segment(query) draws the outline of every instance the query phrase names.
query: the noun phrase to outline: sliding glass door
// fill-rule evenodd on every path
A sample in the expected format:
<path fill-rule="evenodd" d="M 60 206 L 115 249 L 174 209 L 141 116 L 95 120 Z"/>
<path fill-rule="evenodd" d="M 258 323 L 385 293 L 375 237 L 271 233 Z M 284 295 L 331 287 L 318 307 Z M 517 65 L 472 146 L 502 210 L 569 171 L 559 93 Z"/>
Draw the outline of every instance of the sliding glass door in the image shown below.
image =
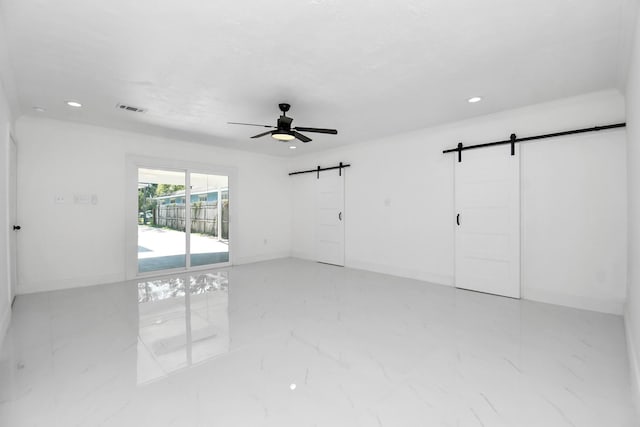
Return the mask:
<path fill-rule="evenodd" d="M 138 205 L 137 211 L 138 223 L 137 273 L 143 274 L 168 270 L 181 270 L 229 263 L 229 176 L 193 172 L 189 170 L 175 170 L 137 167 Z"/>
<path fill-rule="evenodd" d="M 191 173 L 190 178 L 191 189 L 190 224 L 191 235 L 190 242 L 190 266 L 198 266 L 229 262 L 229 258 L 228 239 L 229 241 L 228 224 L 229 203 L 228 194 L 228 176 L 218 175 Z"/>

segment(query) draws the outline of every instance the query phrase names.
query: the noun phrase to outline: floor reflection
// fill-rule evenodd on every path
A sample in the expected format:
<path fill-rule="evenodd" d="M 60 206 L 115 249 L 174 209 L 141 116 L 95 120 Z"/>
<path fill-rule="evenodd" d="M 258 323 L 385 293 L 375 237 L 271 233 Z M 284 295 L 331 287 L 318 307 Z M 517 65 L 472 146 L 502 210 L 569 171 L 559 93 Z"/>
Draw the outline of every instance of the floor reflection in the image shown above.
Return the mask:
<path fill-rule="evenodd" d="M 0 351 L 0 427 L 93 427 L 174 426 L 275 427 L 316 425 L 320 427 L 383 426 L 590 427 L 640 427 L 633 408 L 623 317 L 489 295 L 374 273 L 294 259 L 282 259 L 231 267 L 208 274 L 174 275 L 165 280 L 145 280 L 19 296 L 15 303 L 9 331 Z"/>
<path fill-rule="evenodd" d="M 137 351 L 137 384 L 142 385 L 168 376 L 173 373 L 227 352 L 229 347 L 228 292 L 228 272 L 218 272 L 196 275 L 184 275 L 161 279 L 138 282 L 139 325 Z"/>

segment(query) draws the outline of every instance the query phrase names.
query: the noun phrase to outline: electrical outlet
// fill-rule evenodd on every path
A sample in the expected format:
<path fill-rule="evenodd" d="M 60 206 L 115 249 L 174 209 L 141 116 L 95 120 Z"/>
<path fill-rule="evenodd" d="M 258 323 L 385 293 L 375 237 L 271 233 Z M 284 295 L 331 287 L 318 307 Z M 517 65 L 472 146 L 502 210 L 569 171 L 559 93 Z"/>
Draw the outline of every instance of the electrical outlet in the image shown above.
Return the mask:
<path fill-rule="evenodd" d="M 65 199 L 64 195 L 55 195 L 54 198 L 54 203 L 57 204 L 63 204 L 65 203 Z"/>

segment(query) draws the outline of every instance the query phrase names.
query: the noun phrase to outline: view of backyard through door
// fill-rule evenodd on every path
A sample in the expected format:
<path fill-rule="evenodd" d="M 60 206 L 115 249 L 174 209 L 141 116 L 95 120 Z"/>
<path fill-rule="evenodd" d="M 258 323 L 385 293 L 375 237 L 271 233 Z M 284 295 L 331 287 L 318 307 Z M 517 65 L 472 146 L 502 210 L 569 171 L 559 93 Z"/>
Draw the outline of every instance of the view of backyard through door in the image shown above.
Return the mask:
<path fill-rule="evenodd" d="M 138 168 L 138 273 L 212 265 L 229 262 L 229 197 L 228 176 L 197 173 L 191 173 L 187 171 Z"/>

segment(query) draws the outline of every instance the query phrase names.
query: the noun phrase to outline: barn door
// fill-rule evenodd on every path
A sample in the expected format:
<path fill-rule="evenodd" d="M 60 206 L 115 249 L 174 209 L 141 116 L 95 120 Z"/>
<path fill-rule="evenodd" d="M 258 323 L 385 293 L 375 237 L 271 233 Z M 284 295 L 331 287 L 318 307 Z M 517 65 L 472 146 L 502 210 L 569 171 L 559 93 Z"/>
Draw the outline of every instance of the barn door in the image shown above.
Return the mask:
<path fill-rule="evenodd" d="M 12 229 L 9 236 L 9 260 L 10 282 L 9 291 L 10 303 L 16 297 L 18 289 L 17 288 L 18 279 L 17 270 L 17 231 L 21 229 L 17 219 L 17 147 L 15 142 L 11 136 L 10 141 L 9 176 L 9 219 Z"/>
<path fill-rule="evenodd" d="M 338 169 L 321 173 L 316 181 L 316 258 L 318 262 L 344 266 L 345 251 L 344 246 L 344 226 L 345 222 L 344 199 L 345 169 Z"/>
<path fill-rule="evenodd" d="M 461 288 L 515 298 L 520 298 L 520 165 L 518 145 L 515 145 L 515 155 L 511 156 L 509 147 L 501 146 L 463 151 L 461 163 L 455 155 L 455 205 L 456 209 L 455 258 L 455 286 Z"/>

